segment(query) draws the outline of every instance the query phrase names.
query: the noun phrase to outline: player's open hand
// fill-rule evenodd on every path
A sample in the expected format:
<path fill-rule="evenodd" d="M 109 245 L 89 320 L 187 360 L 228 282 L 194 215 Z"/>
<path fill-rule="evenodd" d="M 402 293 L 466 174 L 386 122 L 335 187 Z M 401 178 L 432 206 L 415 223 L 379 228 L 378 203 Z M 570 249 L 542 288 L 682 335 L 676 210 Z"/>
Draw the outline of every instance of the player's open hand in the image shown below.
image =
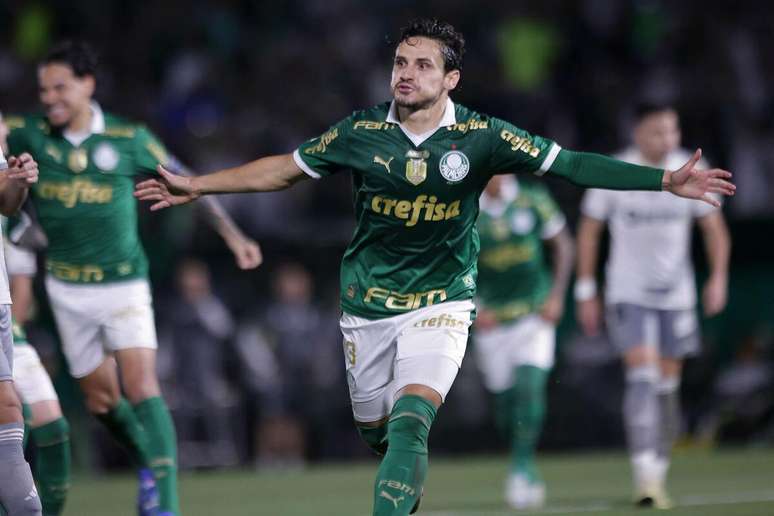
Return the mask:
<path fill-rule="evenodd" d="M 11 156 L 8 160 L 8 169 L 6 173 L 6 177 L 15 181 L 23 187 L 28 187 L 38 181 L 39 173 L 37 164 L 30 154 L 24 153 L 17 157 Z"/>
<path fill-rule="evenodd" d="M 562 317 L 564 310 L 564 299 L 559 295 L 549 295 L 541 308 L 540 313 L 541 318 L 547 322 L 556 325 Z"/>
<path fill-rule="evenodd" d="M 704 313 L 707 317 L 711 317 L 720 313 L 725 308 L 727 301 L 727 280 L 721 277 L 711 276 L 707 281 L 704 286 L 702 294 L 702 301 Z"/>
<path fill-rule="evenodd" d="M 257 268 L 263 261 L 262 253 L 259 245 L 256 241 L 244 236 L 241 236 L 227 241 L 227 244 L 234 255 L 239 268 L 245 270 Z"/>
<path fill-rule="evenodd" d="M 721 169 L 698 170 L 694 167 L 701 157 L 702 153 L 701 149 L 697 149 L 693 156 L 679 169 L 673 172 L 667 171 L 665 179 L 665 189 L 680 197 L 701 200 L 715 207 L 720 207 L 720 202 L 710 194 L 734 195 L 736 186 L 728 180 L 733 175 L 729 172 Z"/>
<path fill-rule="evenodd" d="M 151 211 L 155 211 L 192 202 L 200 196 L 194 189 L 192 182 L 192 178 L 171 173 L 163 166 L 159 164 L 157 168 L 160 175 L 159 178 L 150 179 L 139 183 L 135 186 L 134 196 L 140 200 L 147 201 L 156 201 L 151 206 Z"/>

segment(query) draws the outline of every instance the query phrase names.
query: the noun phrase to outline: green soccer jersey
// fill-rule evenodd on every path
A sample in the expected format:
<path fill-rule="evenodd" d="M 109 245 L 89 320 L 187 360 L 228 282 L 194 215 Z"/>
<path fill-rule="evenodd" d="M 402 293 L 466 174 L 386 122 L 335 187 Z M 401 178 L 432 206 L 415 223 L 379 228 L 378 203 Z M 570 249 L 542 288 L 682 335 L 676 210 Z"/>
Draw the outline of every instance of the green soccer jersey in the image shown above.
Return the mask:
<path fill-rule="evenodd" d="M 548 169 L 561 148 L 553 142 L 530 134 L 504 121 L 478 113 L 448 101 L 444 116 L 438 129 L 424 135 L 411 135 L 400 126 L 390 102 L 354 113 L 323 134 L 301 145 L 294 154 L 297 165 L 314 178 L 345 170 L 353 171 L 356 230 L 342 261 L 340 277 L 342 308 L 345 312 L 371 319 L 387 317 L 444 301 L 469 299 L 475 293 L 479 240 L 475 225 L 479 210 L 478 201 L 483 188 L 493 173 L 504 171 L 541 173 Z"/>
<path fill-rule="evenodd" d="M 481 213 L 477 226 L 482 246 L 479 261 L 478 301 L 481 308 L 491 310 L 499 322 L 507 322 L 537 311 L 546 299 L 552 285 L 550 270 L 545 260 L 543 240 L 555 236 L 565 225 L 564 217 L 546 189 L 540 184 L 514 181 L 503 185 L 501 198 L 494 198 L 484 194 L 481 199 Z"/>
<path fill-rule="evenodd" d="M 39 181 L 30 189 L 30 196 L 42 227 L 49 241 L 46 264 L 47 271 L 60 280 L 76 283 L 97 283 L 147 277 L 147 259 L 139 239 L 136 202 L 133 196 L 135 176 L 140 173 L 156 173 L 156 165 L 167 161 L 167 154 L 163 146 L 147 128 L 103 112 L 94 104 L 91 132 L 83 141 L 65 135 L 62 130 L 52 127 L 42 116 L 8 117 L 7 122 L 11 131 L 7 141 L 13 154 L 29 152 L 39 164 Z"/>

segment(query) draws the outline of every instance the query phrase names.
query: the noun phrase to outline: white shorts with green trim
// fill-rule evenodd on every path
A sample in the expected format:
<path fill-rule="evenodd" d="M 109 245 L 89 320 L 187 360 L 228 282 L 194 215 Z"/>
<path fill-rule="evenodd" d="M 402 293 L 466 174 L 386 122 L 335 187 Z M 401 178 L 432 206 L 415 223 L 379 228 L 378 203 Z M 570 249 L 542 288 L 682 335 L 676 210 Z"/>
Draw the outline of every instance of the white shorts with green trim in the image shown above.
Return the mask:
<path fill-rule="evenodd" d="M 443 401 L 450 389 L 462 363 L 466 348 L 472 312 L 475 308 L 471 300 L 445 302 L 388 318 L 371 320 L 344 313 L 340 322 L 344 343 L 344 352 L 348 382 L 355 420 L 361 422 L 377 421 L 390 414 L 396 392 L 408 385 L 416 384 L 429 387 L 436 391 Z"/>
<path fill-rule="evenodd" d="M 474 335 L 474 351 L 478 365 L 482 373 L 484 386 L 491 392 L 502 392 L 513 386 L 515 368 L 527 365 L 547 370 L 553 368 L 555 345 L 555 326 L 536 314 L 532 314 L 499 326 L 488 331 L 475 330 Z"/>
<path fill-rule="evenodd" d="M 30 344 L 15 344 L 13 349 L 14 355 L 14 365 L 13 378 L 15 388 L 23 402 L 28 405 L 43 401 L 58 401 L 58 397 L 51 380 L 40 359 L 36 350 Z"/>
<path fill-rule="evenodd" d="M 61 281 L 48 275 L 45 282 L 48 294 L 70 373 L 75 379 L 87 376 L 103 363 L 108 353 L 129 348 L 157 348 L 157 342 L 150 288 L 147 280 L 140 279 L 102 284 L 74 284 Z"/>

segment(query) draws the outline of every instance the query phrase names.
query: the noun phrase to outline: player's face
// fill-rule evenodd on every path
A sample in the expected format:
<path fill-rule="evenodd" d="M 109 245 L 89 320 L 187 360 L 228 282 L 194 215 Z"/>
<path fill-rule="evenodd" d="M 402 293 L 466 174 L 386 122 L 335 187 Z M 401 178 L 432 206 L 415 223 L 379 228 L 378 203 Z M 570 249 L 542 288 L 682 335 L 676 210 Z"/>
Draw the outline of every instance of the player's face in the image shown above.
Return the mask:
<path fill-rule="evenodd" d="M 442 96 L 455 88 L 459 80 L 460 74 L 458 70 L 445 72 L 440 43 L 432 39 L 423 37 L 415 37 L 402 42 L 397 47 L 392 71 L 391 88 L 395 102 L 399 106 L 414 110 L 425 109 L 436 103 Z"/>
<path fill-rule="evenodd" d="M 661 163 L 667 154 L 679 147 L 681 135 L 677 113 L 671 109 L 651 114 L 642 119 L 635 129 L 635 143 L 645 157 L 653 163 Z"/>
<path fill-rule="evenodd" d="M 79 114 L 89 107 L 94 90 L 95 82 L 93 76 L 78 77 L 74 75 L 73 71 L 67 64 L 51 63 L 39 67 L 38 71 L 39 93 L 40 99 L 45 108 L 47 117 L 53 126 L 66 126 Z"/>

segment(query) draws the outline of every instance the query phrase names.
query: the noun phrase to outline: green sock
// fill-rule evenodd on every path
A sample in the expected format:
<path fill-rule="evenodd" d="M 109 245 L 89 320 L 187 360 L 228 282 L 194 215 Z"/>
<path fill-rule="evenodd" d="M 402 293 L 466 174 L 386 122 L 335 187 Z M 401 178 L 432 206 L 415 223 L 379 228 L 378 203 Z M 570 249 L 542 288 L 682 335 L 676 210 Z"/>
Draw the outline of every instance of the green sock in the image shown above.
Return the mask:
<path fill-rule="evenodd" d="M 428 467 L 428 450 L 427 443 L 429 431 L 436 414 L 436 409 L 433 404 L 419 396 L 406 395 L 395 402 L 387 427 L 389 446 L 377 472 L 374 495 L 374 516 L 397 516 L 408 515 L 421 493 Z"/>
<path fill-rule="evenodd" d="M 384 424 L 378 427 L 367 427 L 356 424 L 356 427 L 361 437 L 366 443 L 377 455 L 382 456 L 386 453 L 388 447 L 387 434 L 387 424 Z"/>
<path fill-rule="evenodd" d="M 510 442 L 513 431 L 513 427 L 514 419 L 513 415 L 514 397 L 514 388 L 512 387 L 503 392 L 494 393 L 494 421 L 496 429 L 499 435 Z"/>
<path fill-rule="evenodd" d="M 512 472 L 525 473 L 533 481 L 540 481 L 534 458 L 545 414 L 545 388 L 548 372 L 544 369 L 532 366 L 521 366 L 516 369 L 512 412 L 513 420 L 511 467 Z"/>
<path fill-rule="evenodd" d="M 161 397 L 151 397 L 140 402 L 134 407 L 137 417 L 145 429 L 148 441 L 149 465 L 154 474 L 159 494 L 160 511 L 169 511 L 176 515 L 180 513 L 177 483 L 177 448 L 175 427 L 166 404 Z"/>
<path fill-rule="evenodd" d="M 127 450 L 136 468 L 149 467 L 147 436 L 142 424 L 138 419 L 131 405 L 125 398 L 121 398 L 117 406 L 105 414 L 97 414 L 96 418 L 106 427 L 114 438 Z"/>
<path fill-rule="evenodd" d="M 71 461 L 70 452 L 69 425 L 63 417 L 31 430 L 36 449 L 36 478 L 44 516 L 57 516 L 62 513 L 70 485 L 70 467 Z"/>

